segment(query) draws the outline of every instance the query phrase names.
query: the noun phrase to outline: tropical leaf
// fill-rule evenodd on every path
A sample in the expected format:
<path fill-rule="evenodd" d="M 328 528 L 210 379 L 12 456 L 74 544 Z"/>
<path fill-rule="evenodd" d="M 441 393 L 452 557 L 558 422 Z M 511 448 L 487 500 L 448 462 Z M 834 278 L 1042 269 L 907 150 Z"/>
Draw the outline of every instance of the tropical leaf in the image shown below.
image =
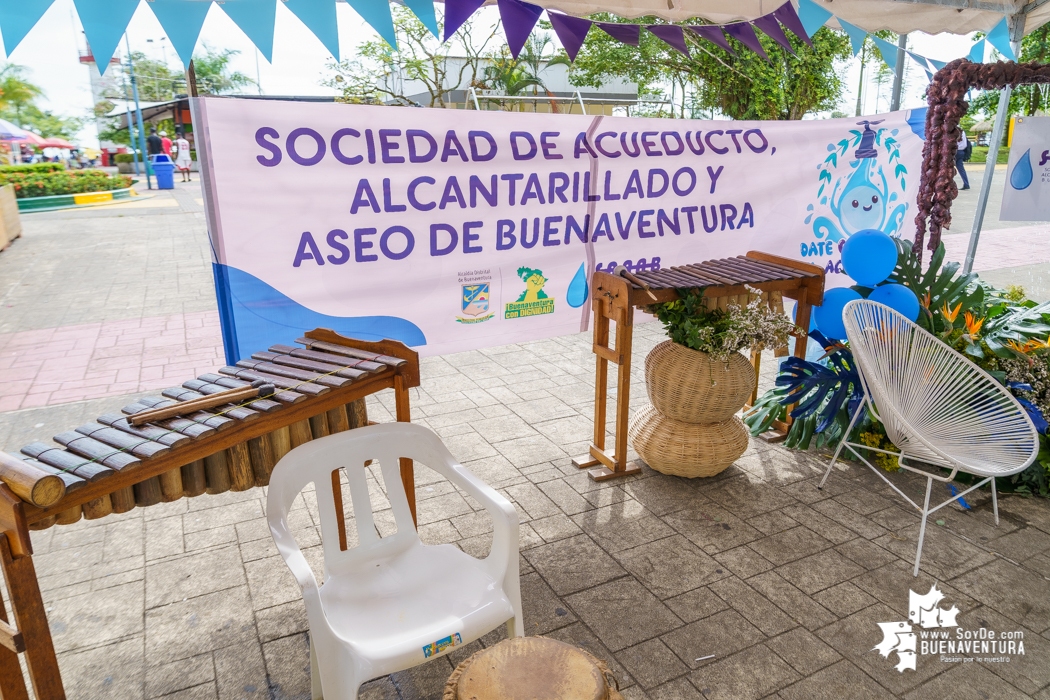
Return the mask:
<path fill-rule="evenodd" d="M 943 242 L 939 244 L 930 259 L 928 268 L 924 271 L 918 257 L 912 253 L 910 241 L 894 238 L 898 251 L 897 266 L 887 281 L 908 286 L 922 301 L 929 297 L 927 308 L 931 311 L 939 310 L 944 304 L 953 310 L 961 304 L 961 311 L 980 309 L 979 315 L 983 315 L 984 288 L 977 283 L 977 274 L 958 274 L 960 265 L 956 262 L 944 263 L 945 251 Z M 920 314 L 918 323 L 928 331 L 937 334 L 945 329 L 945 321 L 939 312 L 931 315 Z"/>
<path fill-rule="evenodd" d="M 830 427 L 840 410 L 845 409 L 851 414 L 863 399 L 863 394 L 859 376 L 854 364 L 852 355 L 846 347 L 838 346 L 826 355 L 826 365 L 791 357 L 784 362 L 775 383 L 781 393 L 780 402 L 785 405 L 793 403 L 798 404 L 789 414 L 795 420 L 811 416 L 815 417 L 814 433 L 822 433 Z"/>

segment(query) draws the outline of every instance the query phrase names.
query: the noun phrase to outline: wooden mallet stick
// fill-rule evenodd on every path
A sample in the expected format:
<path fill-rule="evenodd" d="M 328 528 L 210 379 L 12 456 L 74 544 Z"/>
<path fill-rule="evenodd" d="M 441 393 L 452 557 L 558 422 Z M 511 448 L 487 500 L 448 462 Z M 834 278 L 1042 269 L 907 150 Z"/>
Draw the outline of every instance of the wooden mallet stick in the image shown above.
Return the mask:
<path fill-rule="evenodd" d="M 128 417 L 128 423 L 135 427 L 146 423 L 175 417 L 202 410 L 255 398 L 265 398 L 271 396 L 275 393 L 275 387 L 261 380 L 256 380 L 252 385 L 234 389 L 182 402 L 178 402 L 172 405 L 137 413 Z"/>
<path fill-rule="evenodd" d="M 614 273 L 624 278 L 645 290 L 648 295 L 654 302 L 657 301 L 657 297 L 652 291 L 649 285 L 631 273 L 622 265 L 615 267 Z"/>

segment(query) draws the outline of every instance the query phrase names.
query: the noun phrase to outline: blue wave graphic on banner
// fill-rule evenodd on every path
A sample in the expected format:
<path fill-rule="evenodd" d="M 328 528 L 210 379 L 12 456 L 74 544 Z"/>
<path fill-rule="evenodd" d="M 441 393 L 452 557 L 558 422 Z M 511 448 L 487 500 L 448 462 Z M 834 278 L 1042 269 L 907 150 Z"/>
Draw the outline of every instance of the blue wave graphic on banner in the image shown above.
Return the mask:
<path fill-rule="evenodd" d="M 212 263 L 214 272 L 227 363 L 231 364 L 256 352 L 278 343 L 288 343 L 308 330 L 318 327 L 324 327 L 357 339 L 375 341 L 386 339 L 397 340 L 411 346 L 426 345 L 426 337 L 419 327 L 406 319 L 390 316 L 359 316 L 347 317 L 328 315 L 316 312 L 296 302 L 278 290 L 253 275 L 234 267 Z"/>
<path fill-rule="evenodd" d="M 923 107 L 909 110 L 907 121 L 913 132 L 921 139 L 925 141 L 925 124 L 928 107 Z"/>

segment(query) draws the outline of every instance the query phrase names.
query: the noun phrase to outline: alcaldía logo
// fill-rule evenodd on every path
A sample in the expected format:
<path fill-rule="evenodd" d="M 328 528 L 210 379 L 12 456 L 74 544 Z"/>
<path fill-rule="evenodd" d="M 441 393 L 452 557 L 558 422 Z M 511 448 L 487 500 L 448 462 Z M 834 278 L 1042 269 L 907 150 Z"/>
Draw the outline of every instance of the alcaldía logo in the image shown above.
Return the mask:
<path fill-rule="evenodd" d="M 946 596 L 934 584 L 925 596 L 909 590 L 909 621 L 882 622 L 878 624 L 883 633 L 883 640 L 872 649 L 885 658 L 895 651 L 899 660 L 895 667 L 901 674 L 906 670 L 916 670 L 917 656 L 938 656 L 941 662 L 952 663 L 980 661 L 1008 663 L 1012 655 L 1024 655 L 1024 635 L 1022 630 L 997 632 L 986 627 L 967 629 L 958 625 L 956 619 L 960 612 L 956 606 L 945 608 L 939 605 Z"/>
<path fill-rule="evenodd" d="M 489 269 L 473 270 L 459 273 L 458 278 L 461 287 L 460 308 L 461 316 L 456 316 L 456 322 L 464 324 L 475 324 L 484 322 L 493 318 L 494 314 L 490 312 L 491 278 Z"/>
<path fill-rule="evenodd" d="M 516 274 L 525 282 L 526 288 L 515 302 L 505 304 L 505 319 L 509 319 L 554 313 L 554 299 L 549 298 L 543 289 L 547 281 L 541 270 L 527 267 L 519 267 Z"/>

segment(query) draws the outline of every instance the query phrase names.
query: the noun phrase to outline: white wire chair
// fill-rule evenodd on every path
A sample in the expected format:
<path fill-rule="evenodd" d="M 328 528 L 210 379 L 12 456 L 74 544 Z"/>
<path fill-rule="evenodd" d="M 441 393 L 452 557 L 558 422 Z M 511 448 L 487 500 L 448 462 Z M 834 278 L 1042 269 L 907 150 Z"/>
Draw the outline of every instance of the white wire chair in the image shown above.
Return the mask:
<path fill-rule="evenodd" d="M 990 482 L 995 523 L 999 524 L 995 479 L 1019 473 L 1033 462 L 1039 451 L 1038 433 L 1028 414 L 1008 390 L 978 366 L 888 306 L 867 300 L 854 300 L 845 305 L 843 316 L 849 342 L 860 377 L 865 398 L 854 412 L 848 428 L 818 488 L 822 488 L 845 447 L 922 514 L 913 575 L 918 574 L 928 515 Z M 897 455 L 901 468 L 927 478 L 924 504 L 920 507 L 886 477 L 885 471 L 872 465 L 857 449 Z M 848 437 L 866 405 L 882 423 L 891 442 L 902 450 L 898 453 L 848 441 Z M 934 481 L 948 484 L 961 471 L 984 479 L 931 509 L 930 500 Z M 920 462 L 951 470 L 947 475 L 918 468 L 908 462 Z"/>

